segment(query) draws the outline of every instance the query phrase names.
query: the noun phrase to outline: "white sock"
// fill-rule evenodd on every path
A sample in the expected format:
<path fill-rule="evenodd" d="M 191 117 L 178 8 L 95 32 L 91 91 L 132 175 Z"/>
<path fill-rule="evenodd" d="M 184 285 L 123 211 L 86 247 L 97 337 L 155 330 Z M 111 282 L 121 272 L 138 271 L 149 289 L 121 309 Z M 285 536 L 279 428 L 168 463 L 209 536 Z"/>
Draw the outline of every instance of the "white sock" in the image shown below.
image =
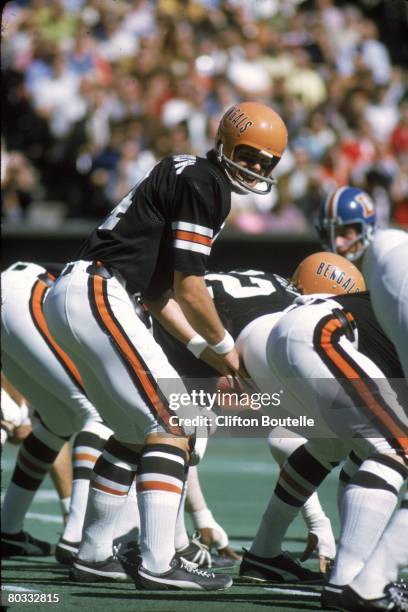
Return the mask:
<path fill-rule="evenodd" d="M 113 495 L 100 490 L 95 489 L 91 486 L 89 490 L 88 502 L 85 517 L 82 540 L 79 552 L 79 558 L 91 562 L 104 561 L 113 554 L 113 538 L 116 519 L 120 512 L 126 501 L 126 496 Z"/>
<path fill-rule="evenodd" d="M 175 493 L 165 493 L 157 491 L 145 491 L 138 494 L 139 506 L 139 510 L 141 521 L 141 552 L 143 560 L 143 566 L 150 571 L 157 573 L 161 573 L 167 571 L 170 567 L 170 563 L 175 553 L 175 527 L 180 500 L 180 496 Z"/>
<path fill-rule="evenodd" d="M 274 557 L 280 554 L 283 539 L 290 524 L 319 485 L 330 471 L 330 466 L 324 465 L 310 453 L 305 443 L 295 448 L 286 461 L 282 465 L 278 481 L 268 506 L 263 516 L 254 541 L 249 551 L 256 555 L 266 557 Z"/>
<path fill-rule="evenodd" d="M 83 530 L 83 536 L 79 554 L 79 558 L 91 562 L 104 560 L 111 556 L 113 551 L 113 541 L 116 522 L 125 504 L 128 493 L 135 476 L 137 465 L 140 457 L 139 453 L 124 446 L 112 436 L 106 443 L 103 451 L 97 460 L 92 473 Z"/>
<path fill-rule="evenodd" d="M 16 534 L 22 530 L 25 517 L 37 491 L 51 467 L 60 450 L 66 441 L 45 428 L 42 424 L 38 424 L 27 438 L 21 444 L 17 457 L 12 479 L 7 489 L 2 508 L 2 531 L 11 534 Z"/>
<path fill-rule="evenodd" d="M 140 521 L 137 497 L 136 492 L 136 482 L 134 481 L 129 490 L 125 503 L 115 524 L 114 539 L 114 545 L 121 545 L 125 550 L 130 543 L 139 543 L 140 531 Z"/>
<path fill-rule="evenodd" d="M 250 550 L 254 555 L 271 558 L 278 556 L 281 552 L 282 541 L 290 524 L 299 511 L 299 507 L 291 506 L 282 501 L 274 493 L 265 511 Z"/>
<path fill-rule="evenodd" d="M 398 579 L 399 568 L 408 566 L 408 539 L 406 536 L 408 533 L 408 493 L 406 493 L 400 507 L 395 513 L 374 551 L 366 563 L 364 567 L 351 584 L 352 588 L 361 596 L 367 599 L 381 598 L 384 594 L 384 589 L 386 585 Z"/>
<path fill-rule="evenodd" d="M 82 538 L 82 533 L 84 518 L 88 501 L 89 483 L 89 479 L 78 479 L 73 481 L 72 486 L 71 503 L 67 522 L 62 537 L 66 540 L 72 542 L 80 542 Z"/>
<path fill-rule="evenodd" d="M 331 583 L 342 586 L 350 583 L 361 570 L 376 546 L 397 504 L 397 494 L 403 483 L 403 466 L 399 468 L 395 461 L 388 459 L 374 458 L 364 461 L 351 483 L 345 490 L 341 512 L 342 523 L 336 559 L 330 578 Z"/>
<path fill-rule="evenodd" d="M 63 538 L 71 542 L 76 542 L 81 541 L 84 520 L 87 504 L 89 488 L 89 484 L 93 469 L 107 440 L 112 433 L 110 429 L 101 423 L 95 421 L 91 421 L 86 423 L 82 429 L 75 437 L 73 444 L 72 458 L 73 472 L 73 479 L 70 510 L 67 523 L 64 531 Z"/>
<path fill-rule="evenodd" d="M 165 444 L 153 444 L 147 446 L 143 449 L 137 472 L 137 493 L 139 506 L 141 535 L 140 545 L 143 565 L 146 569 L 155 573 L 161 573 L 167 571 L 170 567 L 170 563 L 175 553 L 175 533 L 177 517 L 186 474 L 185 465 L 185 453 L 177 447 Z"/>
<path fill-rule="evenodd" d="M 187 493 L 188 486 L 186 481 L 183 488 L 183 492 L 181 496 L 177 517 L 175 535 L 175 547 L 176 551 L 184 550 L 189 544 L 189 537 L 186 529 L 185 520 L 185 505 Z"/>

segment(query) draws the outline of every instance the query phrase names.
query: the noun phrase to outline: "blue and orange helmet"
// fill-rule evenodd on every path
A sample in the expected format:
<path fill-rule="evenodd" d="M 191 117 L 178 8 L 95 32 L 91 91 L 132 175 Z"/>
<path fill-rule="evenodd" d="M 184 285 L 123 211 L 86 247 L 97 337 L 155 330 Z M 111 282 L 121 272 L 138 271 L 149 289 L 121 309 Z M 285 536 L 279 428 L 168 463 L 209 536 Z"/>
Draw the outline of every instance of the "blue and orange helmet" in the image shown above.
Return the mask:
<path fill-rule="evenodd" d="M 357 229 L 358 235 L 348 245 L 348 249 L 357 242 L 361 242 L 361 248 L 351 253 L 344 254 L 351 261 L 356 261 L 362 256 L 373 237 L 376 225 L 375 205 L 372 199 L 366 192 L 354 187 L 348 186 L 339 187 L 329 195 L 322 207 L 316 226 L 322 246 L 326 250 L 337 254 L 336 238 L 340 228 L 351 225 L 355 225 Z"/>

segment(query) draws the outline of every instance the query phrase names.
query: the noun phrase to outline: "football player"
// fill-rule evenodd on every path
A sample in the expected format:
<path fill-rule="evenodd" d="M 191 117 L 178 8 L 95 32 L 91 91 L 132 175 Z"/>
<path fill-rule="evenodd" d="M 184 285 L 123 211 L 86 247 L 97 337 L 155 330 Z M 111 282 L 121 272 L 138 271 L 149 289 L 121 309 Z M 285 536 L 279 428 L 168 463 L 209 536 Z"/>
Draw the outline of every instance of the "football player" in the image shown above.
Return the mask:
<path fill-rule="evenodd" d="M 75 361 L 89 396 L 114 431 L 114 438 L 95 465 L 79 556 L 73 567 L 76 575 L 104 573 L 111 568 L 111 547 L 114 519 L 136 474 L 141 526 L 141 564 L 137 570 L 137 584 L 142 589 L 223 589 L 232 585 L 229 577 L 203 572 L 175 557 L 175 526 L 188 465 L 199 460 L 200 452 L 194 445 L 194 430 L 170 425 L 169 387 L 183 389 L 176 372 L 135 311 L 133 295 L 142 294 L 152 313 L 175 335 L 188 342 L 190 350 L 197 351 L 203 340 L 212 347 L 215 363 L 219 373 L 237 375 L 243 370 L 232 337 L 225 329 L 208 294 L 203 277 L 213 241 L 221 230 L 230 209 L 231 191 L 268 193 L 274 182 L 272 173 L 287 144 L 287 130 L 280 116 L 264 104 L 245 102 L 229 109 L 221 119 L 214 148 L 203 158 L 187 155 L 170 156 L 158 163 L 149 174 L 126 195 L 83 245 L 78 260 L 67 265 L 48 296 L 45 306 L 47 321 L 58 342 Z"/>
<path fill-rule="evenodd" d="M 325 250 L 342 255 L 354 263 L 358 263 L 373 237 L 376 229 L 376 221 L 375 206 L 373 200 L 365 191 L 351 186 L 342 186 L 333 191 L 327 198 L 321 209 L 316 227 L 322 246 Z"/>
<path fill-rule="evenodd" d="M 362 267 L 370 290 L 374 310 L 381 325 L 396 347 L 407 380 L 408 377 L 408 272 L 406 264 L 408 253 L 408 234 L 402 230 L 389 229 L 377 231 L 365 254 Z M 398 609 L 398 604 L 394 603 L 395 591 L 393 584 L 397 577 L 400 568 L 408 565 L 408 544 L 406 538 L 400 536 L 408 531 L 408 501 L 406 493 L 400 506 L 367 563 L 344 591 L 342 600 L 347 609 L 363 610 Z"/>
<path fill-rule="evenodd" d="M 281 317 L 271 330 L 266 343 L 266 361 L 271 371 L 281 383 L 290 381 L 289 387 L 293 394 L 292 400 L 299 405 L 299 410 L 311 408 L 303 404 L 306 397 L 316 402 L 317 410 L 337 438 L 364 459 L 344 492 L 341 512 L 342 526 L 337 556 L 330 580 L 323 593 L 323 605 L 339 605 L 344 586 L 350 583 L 363 567 L 379 540 L 396 506 L 398 493 L 406 477 L 408 421 L 401 406 L 405 399 L 398 396 L 405 390 L 395 383 L 404 376 L 397 353 L 380 326 L 371 307 L 368 292 L 333 297 L 305 296 L 301 304 Z M 285 497 L 298 497 L 302 490 L 283 478 L 279 483 L 285 490 Z M 295 451 L 283 469 L 292 475 L 291 465 L 306 465 L 307 454 L 300 463 Z M 311 439 L 308 443 L 313 464 L 313 448 L 321 449 L 321 441 Z M 247 369 L 251 375 L 251 364 L 244 358 Z M 328 440 L 329 446 L 334 445 L 333 440 Z M 324 478 L 324 469 L 319 473 Z"/>
<path fill-rule="evenodd" d="M 46 475 L 52 467 L 61 449 L 73 434 L 77 434 L 74 441 L 73 456 L 74 479 L 69 518 L 56 549 L 57 559 L 65 563 L 77 551 L 81 535 L 91 470 L 101 448 L 111 432 L 102 422 L 98 413 L 84 393 L 81 379 L 75 366 L 50 335 L 44 316 L 43 303 L 53 281 L 53 275 L 42 266 L 34 263 L 17 262 L 1 274 L 2 304 L 1 319 L 2 331 L 2 366 L 7 379 L 27 400 L 40 418 L 21 445 L 12 478 L 5 495 L 2 511 L 2 554 L 7 557 L 25 555 L 43 556 L 53 554 L 54 546 L 34 538 L 23 530 L 23 521 L 34 496 Z"/>
<path fill-rule="evenodd" d="M 236 341 L 245 363 L 249 354 L 248 362 L 253 379 L 263 385 L 268 384 L 268 390 L 277 390 L 271 377 L 269 367 L 263 360 L 263 352 L 270 328 L 285 309 L 291 305 L 299 293 L 287 280 L 277 275 L 252 270 L 239 272 L 217 273 L 207 273 L 205 279 L 220 316 Z M 321 579 L 321 575 L 302 567 L 289 556 L 281 553 L 281 543 L 287 528 L 304 503 L 298 499 L 288 513 L 288 505 L 280 518 L 278 512 L 273 515 L 273 524 L 266 518 L 267 527 L 249 553 L 245 553 L 240 576 L 253 580 L 262 581 L 281 581 L 288 580 L 315 581 Z M 312 257 L 312 264 L 303 262 L 294 277 L 301 284 L 303 272 L 313 267 L 318 284 L 320 276 L 326 284 L 323 288 L 328 292 L 364 289 L 364 281 L 355 266 L 339 256 L 322 253 L 318 259 Z M 317 546 L 323 570 L 327 559 L 334 558 L 335 550 L 334 540 L 329 521 L 322 510 L 316 495 L 311 495 L 303 509 L 304 517 L 314 541 L 314 546 L 309 546 L 304 558 Z M 184 346 L 169 336 L 156 322 L 154 328 L 155 337 L 162 346 L 177 371 L 190 379 L 216 376 L 217 372 L 198 360 L 191 360 Z M 294 449 L 304 445 L 306 441 L 298 431 L 297 437 L 291 437 L 290 432 L 279 430 L 272 434 L 269 440 L 272 453 L 280 465 Z M 276 538 L 265 555 L 265 545 L 272 540 L 276 526 Z M 200 352 L 195 353 L 197 357 L 206 358 L 203 345 Z M 304 468 L 298 478 L 310 479 L 311 474 L 303 475 Z M 287 526 L 282 532 L 279 522 Z"/>

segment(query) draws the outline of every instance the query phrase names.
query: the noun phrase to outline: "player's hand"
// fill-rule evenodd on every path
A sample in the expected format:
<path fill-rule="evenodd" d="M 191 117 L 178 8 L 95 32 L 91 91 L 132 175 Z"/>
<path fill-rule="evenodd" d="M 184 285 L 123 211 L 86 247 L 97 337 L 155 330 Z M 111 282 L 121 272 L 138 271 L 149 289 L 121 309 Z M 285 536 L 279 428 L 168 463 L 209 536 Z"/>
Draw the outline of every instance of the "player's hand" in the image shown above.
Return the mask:
<path fill-rule="evenodd" d="M 313 532 L 309 532 L 308 535 L 306 546 L 300 558 L 300 561 L 303 562 L 310 558 L 310 557 L 315 550 L 318 549 L 319 539 L 317 535 Z M 322 554 L 319 554 L 319 568 L 322 573 L 325 574 L 329 571 L 333 560 L 329 558 Z"/>
<path fill-rule="evenodd" d="M 228 544 L 222 548 L 218 548 L 216 544 L 219 544 L 219 535 L 216 530 L 210 527 L 205 527 L 197 529 L 200 535 L 200 541 L 211 550 L 210 548 L 217 547 L 217 552 L 222 556 L 227 557 L 233 560 L 239 561 L 243 558 L 235 552 Z"/>
<path fill-rule="evenodd" d="M 235 348 L 227 354 L 223 355 L 216 354 L 209 346 L 201 353 L 200 357 L 203 361 L 219 372 L 222 376 L 233 375 L 238 375 L 241 365 L 239 355 Z"/>
<path fill-rule="evenodd" d="M 221 556 L 229 558 L 235 561 L 240 561 L 242 560 L 242 556 L 240 555 L 229 546 L 227 546 L 221 549 L 218 549 L 218 552 Z"/>

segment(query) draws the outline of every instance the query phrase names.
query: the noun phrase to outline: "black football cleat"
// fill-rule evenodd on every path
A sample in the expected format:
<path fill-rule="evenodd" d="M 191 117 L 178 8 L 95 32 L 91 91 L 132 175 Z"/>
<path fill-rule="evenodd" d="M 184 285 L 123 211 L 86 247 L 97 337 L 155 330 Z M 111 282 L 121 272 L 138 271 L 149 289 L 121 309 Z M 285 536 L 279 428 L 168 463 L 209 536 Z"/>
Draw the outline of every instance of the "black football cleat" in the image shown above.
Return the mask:
<path fill-rule="evenodd" d="M 327 582 L 324 586 L 321 597 L 321 608 L 331 610 L 342 610 L 344 586 L 335 585 Z"/>
<path fill-rule="evenodd" d="M 197 567 L 197 564 L 189 562 L 181 558 L 175 556 L 171 563 L 171 568 L 167 571 L 163 573 L 154 573 L 149 571 L 142 566 L 139 567 L 138 576 L 135 582 L 138 588 L 146 590 L 202 590 L 207 591 L 228 589 L 232 584 L 232 578 L 224 574 L 216 574 L 204 570 Z"/>
<path fill-rule="evenodd" d="M 391 583 L 385 587 L 385 593 L 382 597 L 374 599 L 366 599 L 361 596 L 349 586 L 345 587 L 343 592 L 342 601 L 343 607 L 340 609 L 353 612 L 372 612 L 383 611 L 404 612 L 408 612 L 408 595 L 406 588 L 402 588 L 398 583 Z"/>
<path fill-rule="evenodd" d="M 66 540 L 61 536 L 56 546 L 55 553 L 55 557 L 57 561 L 61 564 L 69 566 L 73 563 L 77 556 L 79 550 L 80 542 L 73 542 Z"/>
<path fill-rule="evenodd" d="M 69 575 L 70 579 L 75 582 L 87 583 L 106 582 L 131 582 L 135 580 L 137 576 L 137 565 L 130 563 L 123 557 L 119 558 L 114 555 L 103 561 L 97 562 L 89 562 L 76 558 L 73 563 Z"/>
<path fill-rule="evenodd" d="M 27 556 L 44 557 L 53 555 L 55 552 L 55 545 L 49 543 L 35 538 L 26 532 L 22 531 L 16 534 L 9 534 L 2 532 L 1 537 L 1 549 L 2 557 L 5 558 L 17 556 Z"/>
<path fill-rule="evenodd" d="M 299 562 L 291 557 L 286 551 L 277 556 L 272 558 L 259 557 L 248 551 L 243 549 L 244 552 L 239 571 L 239 576 L 249 581 L 254 582 L 289 583 L 318 584 L 322 583 L 324 577 L 322 573 L 313 571 L 303 567 Z"/>

